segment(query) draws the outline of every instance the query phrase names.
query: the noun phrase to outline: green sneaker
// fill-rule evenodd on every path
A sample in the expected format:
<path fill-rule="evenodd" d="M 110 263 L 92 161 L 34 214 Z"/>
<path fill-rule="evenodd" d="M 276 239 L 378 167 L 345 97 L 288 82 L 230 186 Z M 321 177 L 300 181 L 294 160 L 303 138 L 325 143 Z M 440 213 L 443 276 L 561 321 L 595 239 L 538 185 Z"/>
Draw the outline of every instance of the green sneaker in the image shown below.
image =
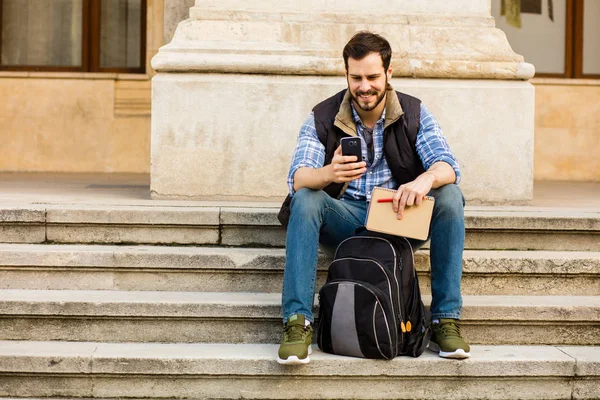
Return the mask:
<path fill-rule="evenodd" d="M 470 346 L 461 336 L 458 320 L 452 319 L 440 319 L 438 323 L 432 323 L 432 335 L 429 346 L 430 351 L 438 352 L 440 357 L 456 359 L 462 359 L 470 357 Z"/>
<path fill-rule="evenodd" d="M 309 354 L 311 354 L 311 347 L 313 330 L 312 325 L 306 325 L 304 316 L 298 314 L 290 317 L 284 328 L 284 334 L 281 344 L 279 348 L 277 361 L 281 364 L 291 365 L 306 364 L 310 362 Z"/>

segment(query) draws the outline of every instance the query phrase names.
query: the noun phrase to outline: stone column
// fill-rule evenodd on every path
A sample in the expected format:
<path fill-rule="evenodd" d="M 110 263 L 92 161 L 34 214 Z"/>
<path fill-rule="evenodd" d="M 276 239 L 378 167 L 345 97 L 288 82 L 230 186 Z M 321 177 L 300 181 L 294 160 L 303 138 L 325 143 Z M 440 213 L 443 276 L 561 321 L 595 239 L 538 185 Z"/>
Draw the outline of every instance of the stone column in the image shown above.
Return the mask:
<path fill-rule="evenodd" d="M 490 0 L 360 0 L 197 0 L 188 19 L 180 23 L 170 44 L 164 46 L 152 60 L 152 67 L 159 72 L 153 79 L 152 104 L 152 145 L 151 192 L 155 199 L 280 200 L 287 194 L 286 176 L 300 126 L 316 103 L 346 87 L 341 49 L 353 34 L 361 29 L 383 34 L 392 44 L 393 85 L 396 89 L 421 98 L 438 119 L 461 165 L 463 173 L 462 189 L 470 202 L 523 203 L 532 198 L 533 177 L 534 87 L 526 81 L 534 75 L 534 67 L 512 51 L 503 32 L 496 28 L 490 13 Z"/>

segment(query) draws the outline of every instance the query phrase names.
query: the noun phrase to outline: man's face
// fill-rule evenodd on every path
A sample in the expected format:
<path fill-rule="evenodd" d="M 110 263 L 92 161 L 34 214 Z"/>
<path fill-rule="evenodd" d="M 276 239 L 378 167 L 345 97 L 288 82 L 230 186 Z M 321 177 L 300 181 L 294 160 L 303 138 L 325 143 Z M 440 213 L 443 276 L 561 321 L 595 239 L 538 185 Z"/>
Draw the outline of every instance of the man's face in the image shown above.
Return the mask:
<path fill-rule="evenodd" d="M 391 78 L 392 70 L 391 66 L 385 72 L 381 57 L 379 53 L 371 53 L 361 60 L 356 60 L 352 58 L 348 58 L 348 68 L 346 72 L 349 91 L 354 102 L 358 107 L 364 111 L 370 111 L 376 108 L 385 97 L 387 82 Z"/>

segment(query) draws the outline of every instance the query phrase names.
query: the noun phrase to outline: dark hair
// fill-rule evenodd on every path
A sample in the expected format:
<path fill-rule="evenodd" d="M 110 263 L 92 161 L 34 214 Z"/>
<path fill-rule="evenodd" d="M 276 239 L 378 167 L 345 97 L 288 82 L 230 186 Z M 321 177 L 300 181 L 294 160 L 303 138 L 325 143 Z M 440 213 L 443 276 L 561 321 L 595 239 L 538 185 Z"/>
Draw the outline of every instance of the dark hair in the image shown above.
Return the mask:
<path fill-rule="evenodd" d="M 380 54 L 383 63 L 384 71 L 388 69 L 391 61 L 392 51 L 391 47 L 388 41 L 380 35 L 365 31 L 360 31 L 353 36 L 343 49 L 343 56 L 346 70 L 348 70 L 348 58 L 352 58 L 356 60 L 361 60 L 369 54 L 374 52 Z"/>

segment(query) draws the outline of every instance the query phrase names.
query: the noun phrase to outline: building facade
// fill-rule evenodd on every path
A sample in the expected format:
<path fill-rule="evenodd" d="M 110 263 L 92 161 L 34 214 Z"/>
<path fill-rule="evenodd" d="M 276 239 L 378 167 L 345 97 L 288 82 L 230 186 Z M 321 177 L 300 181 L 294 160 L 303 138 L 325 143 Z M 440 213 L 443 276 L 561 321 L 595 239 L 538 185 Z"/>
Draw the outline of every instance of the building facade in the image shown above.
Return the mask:
<path fill-rule="evenodd" d="M 150 173 L 151 81 L 154 74 L 149 62 L 161 46 L 169 42 L 179 21 L 185 18 L 194 0 L 0 0 L 0 112 L 0 171 L 27 172 Z M 505 32 L 513 49 L 536 67 L 536 77 L 530 81 L 535 87 L 535 121 L 534 178 L 542 180 L 600 181 L 600 66 L 600 28 L 593 22 L 600 17 L 600 2 L 593 0 L 491 0 L 490 5 L 497 26 Z"/>

